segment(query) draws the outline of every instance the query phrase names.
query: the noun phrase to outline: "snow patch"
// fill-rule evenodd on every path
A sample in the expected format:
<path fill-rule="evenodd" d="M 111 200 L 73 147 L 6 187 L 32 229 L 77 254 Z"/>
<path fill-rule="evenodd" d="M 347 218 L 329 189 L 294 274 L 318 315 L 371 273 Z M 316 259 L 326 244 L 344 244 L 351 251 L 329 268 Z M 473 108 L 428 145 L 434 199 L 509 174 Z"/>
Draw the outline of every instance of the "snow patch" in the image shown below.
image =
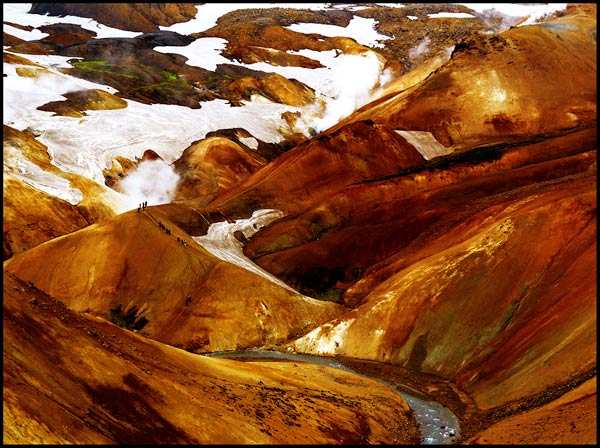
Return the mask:
<path fill-rule="evenodd" d="M 395 130 L 395 132 L 402 136 L 410 144 L 427 160 L 431 160 L 433 158 L 448 154 L 454 151 L 450 148 L 447 148 L 437 141 L 431 132 L 425 131 L 415 131 Z"/>
<path fill-rule="evenodd" d="M 316 328 L 302 337 L 293 342 L 293 347 L 300 352 L 309 353 L 315 353 L 321 355 L 333 355 L 337 353 L 339 346 L 343 345 L 344 340 L 349 327 L 355 319 L 347 319 L 336 324 L 328 323 Z"/>
<path fill-rule="evenodd" d="M 238 140 L 245 145 L 250 148 L 255 150 L 258 149 L 259 144 L 256 138 L 252 137 L 238 137 Z"/>
<path fill-rule="evenodd" d="M 64 200 L 76 206 L 83 198 L 83 194 L 80 189 L 71 188 L 69 181 L 52 173 L 45 171 L 27 159 L 25 155 L 17 148 L 10 146 L 4 146 L 3 154 L 4 162 L 3 170 L 5 175 L 11 175 L 16 178 L 41 191 Z"/>
<path fill-rule="evenodd" d="M 254 212 L 250 218 L 246 219 L 239 219 L 232 223 L 225 221 L 211 224 L 206 235 L 198 237 L 192 237 L 192 239 L 218 258 L 241 267 L 262 277 L 296 294 L 301 295 L 292 288 L 271 274 L 254 263 L 243 254 L 243 244 L 234 237 L 234 232 L 238 230 L 242 232 L 247 239 L 259 230 L 273 221 L 283 216 L 283 212 L 273 209 L 262 209 Z"/>

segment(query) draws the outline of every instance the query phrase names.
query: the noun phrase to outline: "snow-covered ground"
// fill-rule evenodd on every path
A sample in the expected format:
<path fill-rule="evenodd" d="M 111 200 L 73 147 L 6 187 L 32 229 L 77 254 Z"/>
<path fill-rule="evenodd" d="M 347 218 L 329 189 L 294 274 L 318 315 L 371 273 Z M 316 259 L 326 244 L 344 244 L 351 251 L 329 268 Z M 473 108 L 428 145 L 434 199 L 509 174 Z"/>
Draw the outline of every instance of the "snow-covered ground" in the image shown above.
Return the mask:
<path fill-rule="evenodd" d="M 273 221 L 283 216 L 281 211 L 270 209 L 256 210 L 250 219 L 238 219 L 233 223 L 229 223 L 225 221 L 211 224 L 206 235 L 191 238 L 217 257 L 255 273 L 278 285 L 295 293 L 299 293 L 286 284 L 254 263 L 244 255 L 242 242 L 235 238 L 234 232 L 241 231 L 247 239 L 249 238 L 261 228 L 267 225 Z"/>
<path fill-rule="evenodd" d="M 188 63 L 213 70 L 218 63 L 243 65 L 253 69 L 278 73 L 289 78 L 294 78 L 312 87 L 326 104 L 325 112 L 308 107 L 303 109 L 265 101 L 244 102 L 244 107 L 231 107 L 222 100 L 203 102 L 200 109 L 158 104 L 149 105 L 127 100 L 128 107 L 119 110 L 87 111 L 84 118 L 54 116 L 49 112 L 40 111 L 36 108 L 51 101 L 65 100 L 62 94 L 75 90 L 96 88 L 115 94 L 115 89 L 59 73 L 57 68 L 70 66 L 65 56 L 21 55 L 47 68 L 46 72 L 37 77 L 19 77 L 16 72 L 17 65 L 4 63 L 4 124 L 20 130 L 31 129 L 46 146 L 54 164 L 65 172 L 80 174 L 104 186 L 102 170 L 110 167 L 112 159 L 119 155 L 131 159 L 141 156 L 146 149 L 153 149 L 168 163 L 173 163 L 192 142 L 203 138 L 208 132 L 235 127 L 245 128 L 255 137 L 267 142 L 277 142 L 283 140 L 279 129 L 287 126 L 280 116 L 285 111 L 302 112 L 301 122 L 307 129 L 324 130 L 373 98 L 379 85 L 386 83 L 388 74 L 383 71 L 384 61 L 374 52 L 369 51 L 362 55 L 335 55 L 334 51 L 320 52 L 304 50 L 297 53 L 320 61 L 326 68 L 314 69 L 274 66 L 264 63 L 246 65 L 223 58 L 219 53 L 226 41 L 216 38 L 202 38 L 185 47 L 155 47 L 157 51 L 178 53 L 188 57 Z M 26 40 L 35 40 L 46 36 L 36 28 L 45 24 L 63 23 L 77 24 L 96 33 L 98 38 L 115 37 L 135 37 L 141 33 L 120 30 L 104 26 L 91 19 L 70 16 L 56 17 L 28 13 L 31 3 L 3 3 L 4 32 Z M 202 31 L 213 26 L 221 15 L 236 9 L 280 7 L 317 10 L 348 7 L 343 4 L 312 3 L 288 4 L 207 3 L 196 7 L 198 11 L 195 19 L 160 29 L 186 34 Z M 296 24 L 288 27 L 297 32 L 349 36 L 364 45 L 375 47 L 388 38 L 375 32 L 373 19 L 355 17 L 346 28 L 332 25 Z M 16 175 L 33 186 L 60 197 L 56 192 L 65 189 L 64 178 L 46 175 L 42 186 L 39 175 L 14 162 L 15 157 L 4 158 L 4 172 Z M 464 4 L 477 11 L 494 8 L 499 12 L 524 17 L 530 14 L 532 22 L 550 11 L 564 9 L 566 4 L 533 5 L 495 4 Z M 80 196 L 68 189 L 62 194 L 76 203 Z M 135 208 L 138 202 L 130 201 L 119 212 Z M 12 26 L 6 22 L 32 27 L 31 32 Z M 398 8 L 402 4 L 387 4 Z"/>

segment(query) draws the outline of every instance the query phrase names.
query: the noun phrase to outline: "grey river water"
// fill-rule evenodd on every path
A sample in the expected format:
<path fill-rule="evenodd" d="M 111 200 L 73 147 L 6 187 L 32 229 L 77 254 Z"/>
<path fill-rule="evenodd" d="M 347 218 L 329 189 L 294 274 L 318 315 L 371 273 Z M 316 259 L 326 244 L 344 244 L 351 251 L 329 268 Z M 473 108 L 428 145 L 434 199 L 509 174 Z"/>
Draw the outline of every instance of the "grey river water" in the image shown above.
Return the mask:
<path fill-rule="evenodd" d="M 225 222 L 213 223 L 209 228 L 206 235 L 192 238 L 195 242 L 201 245 L 215 256 L 226 261 L 237 265 L 265 278 L 282 287 L 300 294 L 271 274 L 255 264 L 243 254 L 243 244 L 235 238 L 233 233 L 237 230 L 241 231 L 247 239 L 259 229 L 273 221 L 283 216 L 283 212 L 273 209 L 256 210 L 250 219 L 237 219 L 234 223 Z M 402 397 L 410 406 L 419 425 L 422 444 L 455 444 L 459 437 L 459 422 L 455 415 L 446 408 L 435 402 L 423 400 L 398 389 L 397 385 L 375 378 L 370 378 L 384 384 Z M 308 362 L 325 365 L 361 376 L 365 376 L 343 365 L 335 358 L 311 355 L 252 349 L 253 350 L 220 352 L 210 353 L 205 356 L 226 358 L 237 357 L 253 357 L 274 358 Z M 301 296 L 306 300 L 316 300 L 309 297 Z"/>
<path fill-rule="evenodd" d="M 421 444 L 455 444 L 459 437 L 459 422 L 455 415 L 445 407 L 434 401 L 423 400 L 400 390 L 395 384 L 375 378 L 371 378 L 385 385 L 396 392 L 407 402 L 413 411 L 421 432 Z M 217 352 L 203 354 L 207 356 L 221 358 L 271 358 L 305 362 L 323 365 L 342 370 L 364 377 L 367 377 L 343 365 L 335 358 L 303 354 L 289 353 L 258 349 L 248 349 L 250 350 Z"/>

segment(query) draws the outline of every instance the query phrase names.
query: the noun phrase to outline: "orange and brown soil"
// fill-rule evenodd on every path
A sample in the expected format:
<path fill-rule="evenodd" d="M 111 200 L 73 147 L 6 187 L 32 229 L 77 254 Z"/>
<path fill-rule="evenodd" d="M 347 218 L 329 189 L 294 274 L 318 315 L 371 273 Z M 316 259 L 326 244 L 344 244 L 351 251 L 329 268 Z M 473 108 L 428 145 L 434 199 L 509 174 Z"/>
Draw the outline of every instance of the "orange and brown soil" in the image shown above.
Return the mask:
<path fill-rule="evenodd" d="M 74 15 L 80 17 L 88 17 L 108 26 L 129 31 L 139 31 L 143 32 L 158 31 L 160 26 L 169 26 L 176 23 L 189 21 L 196 16 L 197 11 L 194 3 L 114 3 L 110 4 L 94 3 L 58 3 L 54 4 L 42 3 L 33 3 L 30 13 L 54 16 Z"/>
<path fill-rule="evenodd" d="M 461 39 L 447 64 L 433 59 L 387 86 L 385 95 L 321 134 L 292 148 L 260 145 L 255 158 L 239 140 L 246 135 L 230 129 L 193 144 L 175 164 L 184 177 L 180 201 L 114 216 L 90 180 L 60 172 L 31 132 L 4 127 L 5 157 L 24 157 L 41 168 L 66 178 L 85 195 L 76 208 L 31 192 L 17 181 L 7 183 L 24 201 L 5 204 L 11 217 L 5 230 L 4 296 L 4 409 L 5 443 L 412 443 L 419 437 L 404 401 L 377 383 L 304 363 L 216 360 L 189 353 L 255 347 L 281 347 L 309 353 L 328 341 L 333 354 L 361 373 L 406 385 L 449 407 L 460 419 L 463 444 L 596 443 L 596 78 L 595 5 L 569 6 L 567 13 L 539 25 L 513 28 L 499 35 L 465 35 L 458 19 L 441 20 L 448 39 L 431 43 L 435 52 L 454 39 Z M 118 56 L 134 55 L 132 60 L 74 67 L 71 73 L 117 87 L 126 98 L 196 106 L 199 98 L 226 98 L 233 104 L 258 92 L 283 101 L 301 101 L 307 92 L 298 84 L 265 82 L 266 74 L 223 65 L 215 73 L 186 66 L 182 57 L 153 52 L 156 41 L 185 43 L 187 37 L 155 31 L 140 39 L 112 39 L 94 43 L 71 27 L 63 37 L 73 44 L 60 49 L 58 27 L 48 40 L 24 43 L 11 39 L 15 52 L 43 53 L 59 48 L 61 54 L 102 62 L 107 50 Z M 229 38 L 231 55 L 258 60 L 271 52 L 252 49 L 267 44 L 279 51 L 306 48 L 361 52 L 366 49 L 351 40 L 300 35 L 281 27 L 304 20 L 304 13 L 271 10 L 244 24 L 238 13 L 228 15 L 204 35 Z M 315 301 L 218 259 L 190 239 L 205 234 L 210 223 L 244 217 L 261 208 L 279 208 L 287 215 L 257 233 L 244 248 L 259 264 L 307 293 L 334 301 Z M 449 153 L 428 161 L 398 130 L 430 132 Z M 381 29 L 396 33 L 409 21 L 386 8 L 360 14 L 379 14 Z M 115 309 L 133 313 L 139 335 L 109 323 Z M 6 54 L 22 76 L 38 76 L 42 68 Z M 106 175 L 121 177 L 138 162 L 120 158 Z M 404 68 L 413 63 L 406 48 L 387 47 L 386 58 L 393 54 Z M 342 11 L 313 21 L 344 25 L 350 16 Z M 312 64 L 308 61 L 277 54 L 278 64 Z M 75 110 L 82 111 L 88 98 L 77 98 Z"/>
<path fill-rule="evenodd" d="M 164 443 L 219 444 L 331 444 L 412 444 L 419 440 L 418 430 L 407 405 L 400 397 L 381 384 L 334 369 L 302 363 L 248 363 L 199 356 L 161 344 L 87 314 L 74 312 L 63 304 L 4 271 L 3 288 L 3 382 L 4 388 L 3 443 L 75 443 L 160 444 Z"/>
<path fill-rule="evenodd" d="M 414 420 L 402 416 L 407 406 L 384 386 L 344 372 L 300 362 L 275 362 L 271 360 L 247 359 L 243 362 L 201 357 L 157 343 L 105 321 L 83 313 L 76 313 L 36 288 L 4 272 L 3 311 L 4 443 L 297 443 L 410 444 L 418 442 Z M 547 391 L 543 396 L 518 400 L 503 408 L 482 413 L 468 395 L 447 380 L 384 363 L 338 356 L 338 361 L 359 373 L 399 385 L 401 390 L 424 399 L 435 400 L 452 410 L 460 419 L 461 444 L 497 444 L 554 443 L 559 440 L 575 444 L 592 444 L 596 442 L 595 409 L 596 391 L 595 376 L 572 383 L 570 390 Z M 237 431 L 229 430 L 234 423 Z"/>
<path fill-rule="evenodd" d="M 96 89 L 84 90 L 68 92 L 63 95 L 67 100 L 61 101 L 56 101 L 48 103 L 38 108 L 40 110 L 53 112 L 57 115 L 79 118 L 84 116 L 86 110 L 105 110 L 122 109 L 127 107 L 127 102 L 120 98 L 114 95 L 104 91 Z"/>

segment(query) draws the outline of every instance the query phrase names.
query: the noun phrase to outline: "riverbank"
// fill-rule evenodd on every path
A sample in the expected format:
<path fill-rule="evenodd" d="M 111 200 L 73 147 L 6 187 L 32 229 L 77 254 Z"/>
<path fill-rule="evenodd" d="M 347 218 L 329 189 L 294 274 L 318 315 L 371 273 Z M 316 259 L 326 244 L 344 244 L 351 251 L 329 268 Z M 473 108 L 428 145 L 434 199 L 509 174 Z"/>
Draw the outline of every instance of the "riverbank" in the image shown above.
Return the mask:
<path fill-rule="evenodd" d="M 457 442 L 463 444 L 505 444 L 556 443 L 568 440 L 576 444 L 595 444 L 597 438 L 595 421 L 596 415 L 596 371 L 591 371 L 567 385 L 560 386 L 533 397 L 528 397 L 511 403 L 505 406 L 485 411 L 479 410 L 470 396 L 450 382 L 438 377 L 408 370 L 404 368 L 384 363 L 343 357 L 337 357 L 342 364 L 362 374 L 397 384 L 399 389 L 416 396 L 415 389 L 424 394 L 421 398 L 435 401 L 448 408 L 456 415 L 460 422 L 461 437 Z"/>
<path fill-rule="evenodd" d="M 595 371 L 589 373 L 566 386 L 561 386 L 534 397 L 528 397 L 499 408 L 483 411 L 478 408 L 472 398 L 454 384 L 437 376 L 413 371 L 401 367 L 379 362 L 338 356 L 334 359 L 340 364 L 360 374 L 394 384 L 398 390 L 424 400 L 434 401 L 447 408 L 457 417 L 460 423 L 460 437 L 454 442 L 461 444 L 510 444 L 555 443 L 559 440 L 567 440 L 575 444 L 594 444 L 596 440 L 595 420 L 596 386 Z M 274 361 L 281 362 L 286 360 L 261 357 L 251 357 L 245 356 L 236 359 L 247 361 Z"/>

